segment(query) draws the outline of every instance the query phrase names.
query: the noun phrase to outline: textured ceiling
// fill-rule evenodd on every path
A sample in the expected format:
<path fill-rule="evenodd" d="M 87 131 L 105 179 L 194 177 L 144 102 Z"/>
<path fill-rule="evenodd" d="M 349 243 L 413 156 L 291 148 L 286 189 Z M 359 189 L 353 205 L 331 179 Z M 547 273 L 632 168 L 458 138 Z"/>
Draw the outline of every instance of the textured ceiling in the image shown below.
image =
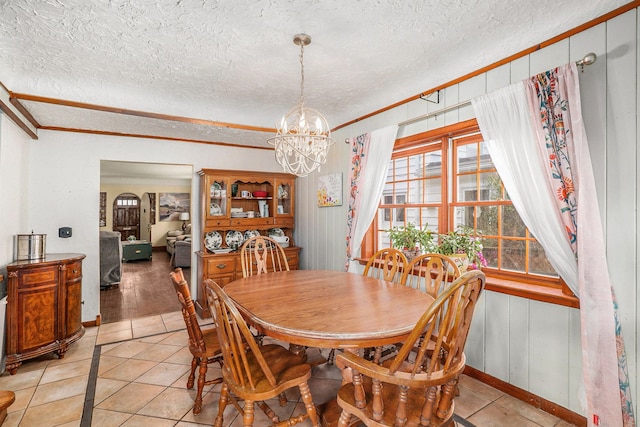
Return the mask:
<path fill-rule="evenodd" d="M 419 0 L 229 0 L 225 1 L 187 0 L 0 0 L 0 82 L 14 93 L 46 97 L 124 109 L 262 128 L 273 128 L 276 121 L 298 101 L 300 90 L 299 48 L 292 43 L 293 35 L 302 32 L 312 35 L 312 44 L 305 49 L 305 104 L 324 113 L 332 128 L 427 90 L 544 41 L 627 3 L 623 0 L 542 0 L 535 1 Z M 264 146 L 268 132 L 158 119 L 66 107 L 41 102 L 23 101 L 24 106 L 42 126 L 64 127 L 134 134 L 165 136 L 193 140 Z"/>

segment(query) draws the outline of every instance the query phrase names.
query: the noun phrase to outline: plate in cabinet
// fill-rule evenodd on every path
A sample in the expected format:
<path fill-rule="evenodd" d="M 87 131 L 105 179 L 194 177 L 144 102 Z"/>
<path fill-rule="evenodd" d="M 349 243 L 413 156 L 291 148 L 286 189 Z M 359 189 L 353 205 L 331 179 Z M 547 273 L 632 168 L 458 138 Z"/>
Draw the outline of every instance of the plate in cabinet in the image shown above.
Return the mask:
<path fill-rule="evenodd" d="M 247 240 L 255 236 L 259 236 L 260 234 L 261 233 L 257 230 L 246 230 L 244 233 L 244 240 Z"/>
<path fill-rule="evenodd" d="M 215 231 L 210 231 L 205 234 L 205 238 L 204 240 L 205 246 L 208 250 L 212 252 L 217 249 L 219 249 L 222 244 L 222 238 L 219 232 Z"/>
<path fill-rule="evenodd" d="M 222 215 L 222 211 L 220 207 L 217 203 L 211 203 L 210 206 L 210 216 L 220 216 Z"/>
<path fill-rule="evenodd" d="M 225 237 L 225 241 L 228 247 L 237 247 L 241 246 L 244 241 L 242 232 L 235 230 L 234 230 L 227 232 L 227 233 Z"/>

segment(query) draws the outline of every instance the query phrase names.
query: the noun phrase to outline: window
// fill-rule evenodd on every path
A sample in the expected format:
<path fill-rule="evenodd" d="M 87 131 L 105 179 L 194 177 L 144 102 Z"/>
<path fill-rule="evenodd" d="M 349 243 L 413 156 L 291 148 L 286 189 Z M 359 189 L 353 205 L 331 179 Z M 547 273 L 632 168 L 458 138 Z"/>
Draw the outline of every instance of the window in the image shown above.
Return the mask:
<path fill-rule="evenodd" d="M 396 226 L 404 226 L 411 222 L 421 228 L 426 227 L 437 233 L 445 233 L 460 226 L 469 227 L 483 236 L 483 254 L 488 263 L 485 273 L 490 277 L 559 288 L 562 284 L 546 257 L 543 249 L 527 229 L 515 210 L 489 155 L 474 119 L 469 125 L 458 131 L 449 127 L 397 140 L 388 169 L 387 177 L 377 216 L 372 223 L 368 237 L 372 241 L 362 246 L 371 250 L 391 246 L 386 230 Z"/>

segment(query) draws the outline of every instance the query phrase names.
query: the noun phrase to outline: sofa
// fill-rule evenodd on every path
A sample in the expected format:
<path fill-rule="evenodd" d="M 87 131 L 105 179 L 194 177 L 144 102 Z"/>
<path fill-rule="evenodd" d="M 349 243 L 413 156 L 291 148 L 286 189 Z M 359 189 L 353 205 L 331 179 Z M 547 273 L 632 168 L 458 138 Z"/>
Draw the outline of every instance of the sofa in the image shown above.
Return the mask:
<path fill-rule="evenodd" d="M 174 245 L 174 251 L 171 258 L 171 264 L 173 267 L 190 268 L 191 266 L 191 258 L 192 252 L 191 248 L 192 246 L 191 241 L 183 240 L 177 240 Z"/>
<path fill-rule="evenodd" d="M 100 289 L 107 288 L 119 284 L 121 280 L 122 264 L 122 254 L 121 233 L 110 231 L 99 231 L 99 238 L 100 262 Z"/>
<path fill-rule="evenodd" d="M 166 239 L 166 249 L 169 254 L 173 255 L 175 248 L 175 243 L 178 241 L 191 241 L 191 225 L 188 225 L 185 230 L 172 230 L 167 232 Z"/>

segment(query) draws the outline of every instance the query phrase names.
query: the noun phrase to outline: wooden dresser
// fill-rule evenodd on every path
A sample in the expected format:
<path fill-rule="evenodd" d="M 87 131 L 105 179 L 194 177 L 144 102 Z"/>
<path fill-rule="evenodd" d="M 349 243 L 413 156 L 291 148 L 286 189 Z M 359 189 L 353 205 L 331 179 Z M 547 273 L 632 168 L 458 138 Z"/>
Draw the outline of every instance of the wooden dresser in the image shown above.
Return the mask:
<path fill-rule="evenodd" d="M 7 266 L 8 279 L 7 292 L 6 345 L 6 368 L 13 376 L 23 361 L 53 352 L 62 359 L 70 344 L 76 341 L 84 335 L 84 328 L 81 323 L 82 265 L 85 254 L 61 253 L 59 254 L 48 254 L 42 260 L 17 261 Z"/>
<path fill-rule="evenodd" d="M 295 175 L 280 173 L 204 169 L 198 172 L 200 180 L 201 228 L 202 233 L 201 248 L 197 251 L 198 285 L 195 304 L 198 315 L 203 318 L 211 317 L 203 285 L 204 279 L 214 279 L 221 287 L 243 276 L 239 252 L 235 249 L 252 233 L 267 235 L 277 233 L 289 237 L 289 246 L 284 248 L 290 269 L 298 269 L 300 247 L 296 246 L 293 238 L 295 205 Z M 250 211 L 254 217 L 246 216 Z"/>

